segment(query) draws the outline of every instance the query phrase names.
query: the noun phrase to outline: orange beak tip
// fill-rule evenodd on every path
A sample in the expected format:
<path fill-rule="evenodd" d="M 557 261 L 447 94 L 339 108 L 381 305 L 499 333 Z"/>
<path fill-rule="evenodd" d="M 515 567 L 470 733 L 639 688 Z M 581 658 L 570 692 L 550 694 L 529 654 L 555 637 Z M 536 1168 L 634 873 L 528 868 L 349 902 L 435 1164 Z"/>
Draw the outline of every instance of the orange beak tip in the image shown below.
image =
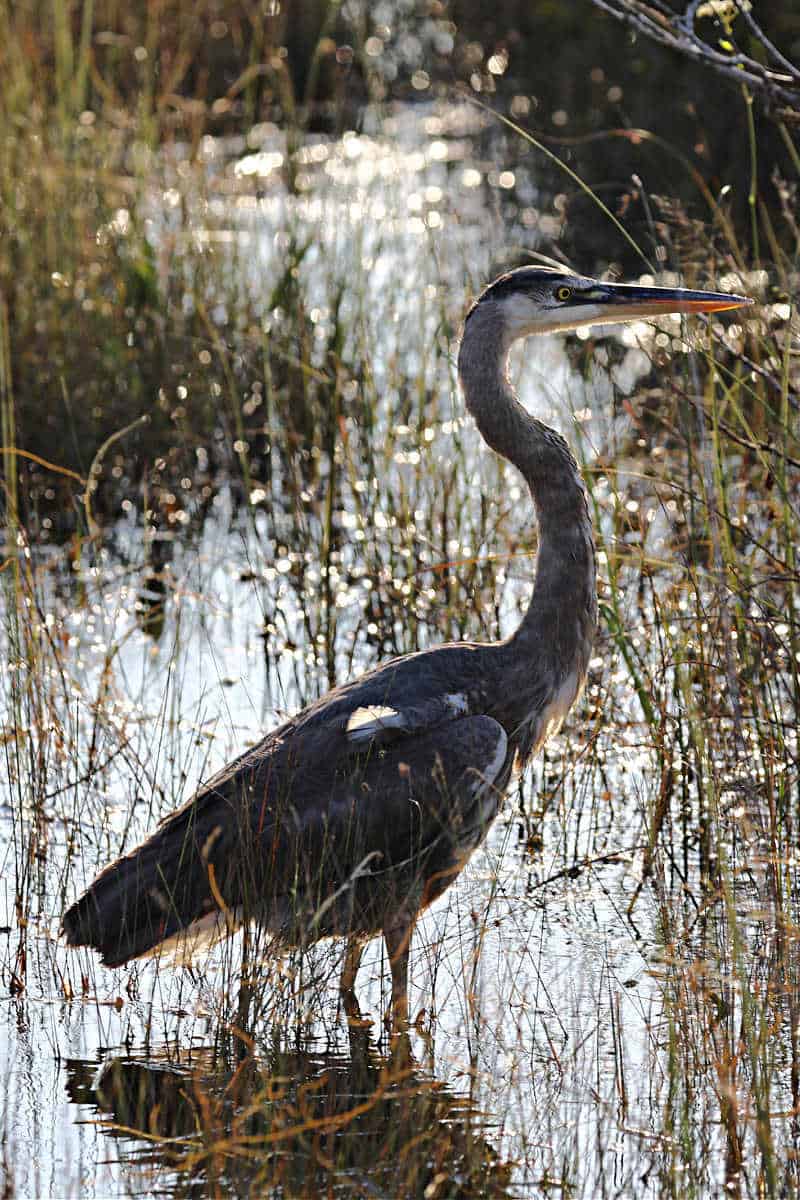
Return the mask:
<path fill-rule="evenodd" d="M 731 296 L 730 299 L 710 300 L 686 300 L 675 303 L 668 300 L 663 301 L 665 311 L 671 308 L 671 311 L 678 313 L 711 313 L 731 310 L 752 305 L 755 301 L 750 297 Z"/>

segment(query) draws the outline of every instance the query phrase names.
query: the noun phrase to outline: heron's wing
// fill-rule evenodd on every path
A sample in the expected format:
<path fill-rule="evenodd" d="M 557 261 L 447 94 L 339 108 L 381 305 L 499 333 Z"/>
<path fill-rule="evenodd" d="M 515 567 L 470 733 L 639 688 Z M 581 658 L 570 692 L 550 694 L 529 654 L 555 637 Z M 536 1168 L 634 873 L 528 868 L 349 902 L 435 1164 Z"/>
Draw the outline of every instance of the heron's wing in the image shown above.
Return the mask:
<path fill-rule="evenodd" d="M 253 806 L 253 863 L 257 864 L 253 890 L 273 906 L 272 922 L 304 937 L 316 928 L 316 936 L 345 932 L 349 928 L 380 928 L 385 913 L 408 903 L 414 911 L 444 888 L 483 837 L 497 810 L 507 775 L 508 741 L 504 728 L 487 715 L 461 717 L 431 728 L 401 734 L 393 725 L 394 741 L 365 743 L 363 753 L 342 758 L 335 764 L 307 764 L 271 792 L 269 812 Z M 446 881 L 429 889 L 430 880 Z"/>
<path fill-rule="evenodd" d="M 304 732 L 300 723 L 288 723 L 221 772 L 179 810 L 169 816 L 147 841 L 107 868 L 64 916 L 64 929 L 70 943 L 95 945 L 107 963 L 116 965 L 194 931 L 230 932 L 241 919 L 258 918 L 273 930 L 301 941 L 354 928 L 371 931 L 410 897 L 418 909 L 447 884 L 482 836 L 496 811 L 507 765 L 507 735 L 498 723 L 484 714 L 457 715 L 458 706 L 447 700 L 393 709 L 391 714 L 358 715 L 349 733 L 346 726 L 367 697 L 360 693 L 344 708 L 339 701 L 320 709 L 313 728 Z M 348 734 L 367 728 L 370 734 L 351 738 Z"/>

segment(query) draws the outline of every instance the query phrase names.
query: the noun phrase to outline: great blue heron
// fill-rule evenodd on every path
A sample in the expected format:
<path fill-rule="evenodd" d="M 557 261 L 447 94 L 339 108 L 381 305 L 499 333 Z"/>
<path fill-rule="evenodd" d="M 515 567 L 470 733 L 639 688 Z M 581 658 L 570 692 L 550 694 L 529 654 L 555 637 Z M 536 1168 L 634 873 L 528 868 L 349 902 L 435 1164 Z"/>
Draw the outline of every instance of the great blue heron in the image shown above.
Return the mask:
<path fill-rule="evenodd" d="M 466 316 L 457 366 L 466 403 L 488 445 L 519 469 L 530 489 L 539 530 L 535 580 L 527 612 L 513 636 L 493 644 L 454 643 L 399 657 L 336 689 L 280 726 L 208 782 L 143 844 L 105 869 L 62 918 L 67 942 L 96 948 L 109 967 L 168 947 L 186 955 L 200 935 L 222 937 L 254 921 L 283 943 L 304 945 L 329 936 L 348 937 L 340 987 L 351 1003 L 363 944 L 382 931 L 391 963 L 393 1012 L 399 1021 L 407 1018 L 408 952 L 417 916 L 454 881 L 496 815 L 514 766 L 525 763 L 560 725 L 584 685 L 596 624 L 595 557 L 590 516 L 580 472 L 565 440 L 522 408 L 507 379 L 506 362 L 511 343 L 530 335 L 671 313 L 710 312 L 738 307 L 750 300 L 729 294 L 606 283 L 550 268 L 524 267 L 502 275 L 484 290 Z"/>

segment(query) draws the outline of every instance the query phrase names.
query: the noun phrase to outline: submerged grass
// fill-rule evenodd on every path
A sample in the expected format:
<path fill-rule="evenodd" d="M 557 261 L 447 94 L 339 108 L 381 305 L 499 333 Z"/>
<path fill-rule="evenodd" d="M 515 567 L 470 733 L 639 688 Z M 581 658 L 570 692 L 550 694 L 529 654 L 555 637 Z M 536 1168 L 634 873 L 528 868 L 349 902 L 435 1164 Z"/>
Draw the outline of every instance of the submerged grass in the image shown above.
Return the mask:
<path fill-rule="evenodd" d="M 166 969 L 107 974 L 51 942 L 59 912 L 94 874 L 263 728 L 379 659 L 452 638 L 492 639 L 511 630 L 525 601 L 534 543 L 520 482 L 479 448 L 457 393 L 451 348 L 466 293 L 490 274 L 511 234 L 491 230 L 456 178 L 475 150 L 443 110 L 412 144 L 390 113 L 390 134 L 337 141 L 265 130 L 248 145 L 203 142 L 201 121 L 183 146 L 169 146 L 155 73 L 144 82 L 139 109 L 114 122 L 112 98 L 82 121 L 91 71 L 90 9 L 56 8 L 54 107 L 36 108 L 33 69 L 23 54 L 0 87 L 14 131 L 3 141 L 0 194 L 13 236 L 0 263 L 0 389 L 6 542 L 3 554 L 6 947 L 0 973 L 18 1016 L 68 1054 L 67 1094 L 103 1120 L 120 1149 L 120 1176 L 103 1175 L 100 1135 L 91 1150 L 96 1185 L 244 1194 L 247 1189 L 438 1195 L 796 1195 L 800 1085 L 798 1034 L 798 541 L 797 326 L 790 298 L 775 295 L 714 204 L 707 228 L 654 197 L 655 235 L 673 267 L 767 300 L 753 318 L 572 341 L 567 362 L 544 343 L 542 380 L 521 379 L 526 399 L 569 391 L 572 410 L 555 412 L 584 461 L 600 555 L 602 624 L 588 690 L 561 737 L 519 785 L 483 857 L 420 930 L 415 961 L 416 1045 L 399 1058 L 367 1031 L 342 1032 L 334 1006 L 332 951 L 265 960 L 256 941 L 246 951 L 256 977 L 241 1011 L 241 946 L 220 951 L 192 980 Z M 781 289 L 796 288 L 798 255 L 788 182 L 782 226 L 755 201 L 751 210 Z M 7 1170 L 21 1190 L 35 1191 L 13 1120 L 6 1135 Z M 382 962 L 372 961 L 359 978 L 372 1010 L 380 1011 Z M 32 1085 L 14 1070 L 10 1026 L 6 1094 L 23 1098 Z M 241 170 L 245 151 L 280 156 L 282 167 Z M 130 1043 L 94 1080 L 98 1046 Z M 453 166 L 428 156 L 426 137 L 447 145 Z M 38 1157 L 64 1157 L 41 1131 Z M 0 27 L 13 33 L 14 7 L 3 6 Z M 115 438 L 146 413 L 149 424 Z"/>

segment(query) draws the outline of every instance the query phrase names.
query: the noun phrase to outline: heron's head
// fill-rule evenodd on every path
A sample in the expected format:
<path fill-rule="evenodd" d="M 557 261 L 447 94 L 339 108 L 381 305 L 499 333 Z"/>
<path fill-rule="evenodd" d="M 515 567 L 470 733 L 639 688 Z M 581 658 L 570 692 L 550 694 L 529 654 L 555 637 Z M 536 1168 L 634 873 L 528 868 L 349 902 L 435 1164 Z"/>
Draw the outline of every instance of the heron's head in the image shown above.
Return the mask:
<path fill-rule="evenodd" d="M 568 330 L 593 324 L 607 324 L 672 313 L 696 313 L 719 311 L 753 303 L 749 298 L 731 294 L 603 282 L 556 269 L 536 266 L 519 268 L 499 277 L 483 291 L 468 314 L 468 319 L 481 310 L 490 312 L 501 321 L 509 341 L 534 334 Z"/>

